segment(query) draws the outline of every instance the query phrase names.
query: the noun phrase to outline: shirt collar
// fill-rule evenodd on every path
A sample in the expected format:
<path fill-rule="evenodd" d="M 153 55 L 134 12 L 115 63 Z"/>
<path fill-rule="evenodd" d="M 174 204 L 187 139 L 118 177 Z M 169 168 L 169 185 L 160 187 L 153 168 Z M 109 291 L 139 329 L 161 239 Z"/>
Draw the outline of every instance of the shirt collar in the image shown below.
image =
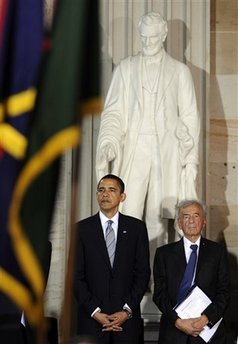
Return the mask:
<path fill-rule="evenodd" d="M 116 226 L 116 227 L 118 226 L 119 212 L 118 212 L 110 219 L 105 216 L 101 211 L 99 211 L 99 215 L 102 225 L 104 226 L 108 220 L 114 221 L 113 222 Z"/>
<path fill-rule="evenodd" d="M 190 241 L 185 237 L 183 237 L 183 239 L 185 250 L 191 248 L 189 247 L 193 244 L 199 245 L 198 246 L 199 249 L 201 239 L 201 235 L 197 240 L 196 242 L 192 242 Z"/>

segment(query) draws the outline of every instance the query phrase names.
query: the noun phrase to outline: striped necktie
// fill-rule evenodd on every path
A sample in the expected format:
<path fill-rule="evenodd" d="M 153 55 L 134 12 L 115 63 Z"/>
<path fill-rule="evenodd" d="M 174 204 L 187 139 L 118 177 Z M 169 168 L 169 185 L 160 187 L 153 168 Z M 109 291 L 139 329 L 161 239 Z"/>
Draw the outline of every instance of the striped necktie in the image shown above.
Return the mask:
<path fill-rule="evenodd" d="M 107 248 L 110 261 L 112 267 L 113 265 L 113 264 L 115 253 L 115 234 L 113 229 L 112 226 L 113 221 L 109 220 L 107 221 L 108 225 L 106 229 L 106 234 L 105 239 Z"/>

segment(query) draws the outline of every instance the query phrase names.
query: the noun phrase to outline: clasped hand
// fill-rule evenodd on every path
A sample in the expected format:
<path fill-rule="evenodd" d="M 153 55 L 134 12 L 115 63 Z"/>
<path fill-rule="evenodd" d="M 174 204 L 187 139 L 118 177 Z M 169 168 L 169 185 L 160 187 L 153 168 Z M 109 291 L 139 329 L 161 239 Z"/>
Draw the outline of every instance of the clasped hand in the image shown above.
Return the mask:
<path fill-rule="evenodd" d="M 188 335 L 192 336 L 197 337 L 203 329 L 206 324 L 207 326 L 208 321 L 207 317 L 204 315 L 201 316 L 196 318 L 184 319 L 180 319 L 180 318 L 176 320 L 175 325 L 178 329 L 182 331 Z"/>
<path fill-rule="evenodd" d="M 110 315 L 100 312 L 95 313 L 93 317 L 97 321 L 101 324 L 103 328 L 102 331 L 110 331 L 119 332 L 123 330 L 122 326 L 121 326 L 128 318 L 127 313 L 123 311 L 118 311 L 120 312 L 116 312 Z"/>

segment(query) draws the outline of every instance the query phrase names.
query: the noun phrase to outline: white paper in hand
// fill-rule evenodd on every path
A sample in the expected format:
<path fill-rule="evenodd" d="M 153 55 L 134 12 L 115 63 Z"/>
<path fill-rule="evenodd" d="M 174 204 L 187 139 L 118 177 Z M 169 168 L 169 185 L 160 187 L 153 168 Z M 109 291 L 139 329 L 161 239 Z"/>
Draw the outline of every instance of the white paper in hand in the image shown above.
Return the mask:
<path fill-rule="evenodd" d="M 197 286 L 196 286 L 187 297 L 187 298 L 174 308 L 178 315 L 181 319 L 195 318 L 201 316 L 202 313 L 207 307 L 211 302 L 211 301 L 203 291 Z M 206 343 L 210 340 L 216 331 L 222 319 L 222 317 L 212 328 L 207 327 L 206 325 L 199 335 Z"/>

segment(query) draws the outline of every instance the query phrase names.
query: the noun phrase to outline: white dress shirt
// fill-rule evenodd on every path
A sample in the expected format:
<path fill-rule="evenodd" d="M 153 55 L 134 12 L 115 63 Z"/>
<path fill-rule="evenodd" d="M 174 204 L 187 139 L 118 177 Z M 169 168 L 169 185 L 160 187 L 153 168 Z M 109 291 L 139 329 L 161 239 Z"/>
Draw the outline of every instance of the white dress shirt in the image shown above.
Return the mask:
<path fill-rule="evenodd" d="M 100 210 L 99 215 L 103 231 L 104 237 L 105 239 L 106 237 L 106 229 L 108 225 L 108 221 L 111 220 L 112 222 L 112 227 L 114 231 L 115 235 L 115 241 L 117 242 L 118 227 L 119 213 L 118 211 L 111 219 L 107 218 Z M 101 310 L 98 306 L 93 312 L 91 315 L 92 318 L 97 311 L 101 312 Z M 123 309 L 127 310 L 130 312 L 132 312 L 130 308 L 126 303 L 123 307 Z"/>
<path fill-rule="evenodd" d="M 99 215 L 100 219 L 103 230 L 104 238 L 106 238 L 106 229 L 108 225 L 108 221 L 111 220 L 112 222 L 112 227 L 114 231 L 115 237 L 115 241 L 117 241 L 118 227 L 119 212 L 117 212 L 111 219 L 107 218 L 100 210 Z"/>

